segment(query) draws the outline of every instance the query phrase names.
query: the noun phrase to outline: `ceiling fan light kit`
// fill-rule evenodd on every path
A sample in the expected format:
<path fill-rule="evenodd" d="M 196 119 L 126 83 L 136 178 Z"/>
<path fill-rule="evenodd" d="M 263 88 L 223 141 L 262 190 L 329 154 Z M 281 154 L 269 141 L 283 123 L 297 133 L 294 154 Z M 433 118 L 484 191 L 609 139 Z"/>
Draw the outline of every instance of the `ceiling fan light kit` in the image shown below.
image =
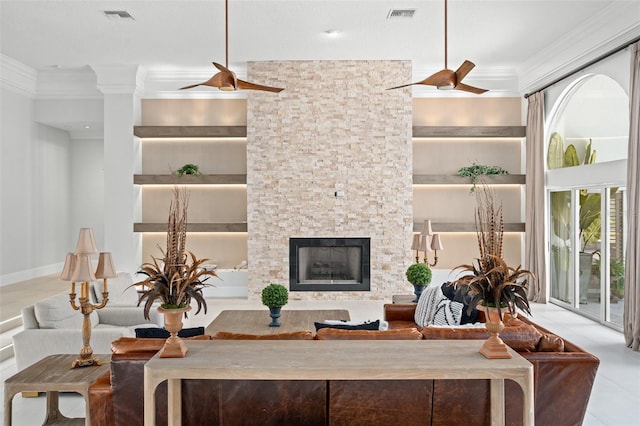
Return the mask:
<path fill-rule="evenodd" d="M 487 92 L 487 90 L 467 85 L 462 83 L 463 78 L 476 66 L 473 62 L 466 60 L 463 63 L 455 72 L 448 68 L 447 24 L 447 0 L 444 0 L 444 68 L 421 81 L 413 83 L 398 86 L 387 89 L 390 90 L 407 87 L 414 85 L 425 85 L 434 86 L 439 90 L 460 90 L 476 94 L 481 94 Z"/>

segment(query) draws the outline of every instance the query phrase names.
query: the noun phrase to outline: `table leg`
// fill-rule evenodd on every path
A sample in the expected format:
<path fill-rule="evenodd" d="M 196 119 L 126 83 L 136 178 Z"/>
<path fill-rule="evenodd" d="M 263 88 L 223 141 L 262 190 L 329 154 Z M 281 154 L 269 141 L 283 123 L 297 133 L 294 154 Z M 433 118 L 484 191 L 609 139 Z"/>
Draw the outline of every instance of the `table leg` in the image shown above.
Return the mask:
<path fill-rule="evenodd" d="M 7 389 L 5 384 L 4 395 L 4 426 L 11 426 L 12 422 L 12 402 L 13 398 L 17 392 L 15 392 L 11 389 Z"/>
<path fill-rule="evenodd" d="M 45 425 L 49 423 L 53 423 L 60 419 L 66 419 L 59 410 L 59 393 L 56 391 L 46 391 L 46 416 L 43 425 Z"/>
<path fill-rule="evenodd" d="M 155 403 L 155 390 L 158 384 L 155 379 L 147 369 L 145 366 L 144 373 L 144 426 L 155 426 L 155 414 L 156 410 Z"/>
<path fill-rule="evenodd" d="M 181 379 L 168 379 L 168 426 L 177 426 L 181 425 Z"/>
<path fill-rule="evenodd" d="M 505 412 L 504 405 L 505 407 L 504 396 L 505 398 L 504 389 L 504 379 L 490 379 L 491 405 L 491 426 L 504 426 L 505 422 Z"/>
<path fill-rule="evenodd" d="M 523 411 L 523 426 L 535 426 L 535 420 L 534 386 L 533 377 L 533 367 L 531 367 L 524 376 L 517 378 L 511 378 L 520 386 L 523 391 L 524 396 Z"/>

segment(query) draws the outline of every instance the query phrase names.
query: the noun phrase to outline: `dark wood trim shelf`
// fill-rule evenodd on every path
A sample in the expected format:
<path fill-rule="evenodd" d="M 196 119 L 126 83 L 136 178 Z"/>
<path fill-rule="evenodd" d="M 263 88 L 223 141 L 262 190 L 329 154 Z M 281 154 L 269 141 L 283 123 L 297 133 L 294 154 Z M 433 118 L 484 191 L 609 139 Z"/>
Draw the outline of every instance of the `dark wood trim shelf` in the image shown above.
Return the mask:
<path fill-rule="evenodd" d="M 476 232 L 476 228 L 474 223 L 439 223 L 433 222 L 432 225 L 433 232 Z M 525 223 L 504 223 L 504 232 L 525 232 Z M 418 223 L 414 222 L 413 227 L 413 232 L 420 232 L 423 226 L 423 222 Z"/>
<path fill-rule="evenodd" d="M 246 174 L 214 174 L 194 176 L 186 175 L 179 177 L 169 174 L 162 175 L 148 174 L 136 174 L 134 177 L 134 184 L 143 185 L 186 185 L 209 184 L 218 184 L 222 185 L 227 184 L 246 184 L 247 179 Z"/>
<path fill-rule="evenodd" d="M 464 137 L 473 138 L 478 137 L 505 138 L 521 138 L 526 136 L 526 126 L 413 126 L 413 137 L 436 138 L 459 137 Z"/>
<path fill-rule="evenodd" d="M 187 232 L 247 232 L 247 222 L 242 222 L 238 223 L 187 223 Z M 167 232 L 167 223 L 134 223 L 134 232 Z"/>
<path fill-rule="evenodd" d="M 472 185 L 471 178 L 454 175 L 413 175 L 413 184 L 438 185 Z M 511 174 L 507 175 L 497 175 L 483 176 L 478 179 L 484 179 L 487 184 L 498 185 L 512 184 L 517 185 L 525 184 L 525 175 L 521 174 Z"/>
<path fill-rule="evenodd" d="M 213 138 L 236 137 L 247 137 L 247 126 L 134 126 L 134 135 L 141 138 L 189 138 L 204 137 Z"/>

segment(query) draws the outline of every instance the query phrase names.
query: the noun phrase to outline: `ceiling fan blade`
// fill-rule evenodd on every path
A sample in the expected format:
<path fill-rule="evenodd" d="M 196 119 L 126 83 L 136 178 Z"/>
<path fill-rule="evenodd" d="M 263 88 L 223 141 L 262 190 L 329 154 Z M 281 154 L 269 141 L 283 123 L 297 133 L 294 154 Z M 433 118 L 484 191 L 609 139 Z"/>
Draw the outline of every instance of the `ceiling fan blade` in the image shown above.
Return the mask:
<path fill-rule="evenodd" d="M 408 84 L 402 85 L 389 88 L 385 89 L 388 90 L 392 90 L 402 88 L 408 87 L 413 85 L 420 84 L 418 83 L 410 83 Z"/>
<path fill-rule="evenodd" d="M 482 94 L 488 91 L 487 89 L 483 89 L 464 84 L 465 83 L 459 83 L 453 88 L 456 90 L 460 90 L 465 91 L 476 94 Z"/>
<path fill-rule="evenodd" d="M 430 85 L 434 86 L 439 87 L 447 86 L 454 87 L 456 83 L 456 78 L 455 74 L 452 70 L 446 69 L 437 72 L 428 77 L 418 84 Z"/>
<path fill-rule="evenodd" d="M 284 88 L 271 87 L 248 82 L 238 79 L 237 80 L 237 89 L 254 90 L 265 91 L 277 93 L 281 92 Z"/>
<path fill-rule="evenodd" d="M 463 63 L 455 72 L 457 79 L 458 82 L 462 81 L 467 74 L 475 67 L 474 63 L 466 59 Z"/>
<path fill-rule="evenodd" d="M 230 70 L 224 66 L 218 63 L 214 62 L 211 63 L 216 67 L 216 68 L 222 72 L 227 72 L 231 73 L 231 70 Z"/>
<path fill-rule="evenodd" d="M 221 90 L 236 90 L 236 78 L 234 73 L 230 71 L 226 70 L 227 71 L 218 72 L 208 80 L 204 82 L 196 84 L 183 87 L 180 90 L 193 88 L 199 86 L 207 86 L 217 88 Z"/>

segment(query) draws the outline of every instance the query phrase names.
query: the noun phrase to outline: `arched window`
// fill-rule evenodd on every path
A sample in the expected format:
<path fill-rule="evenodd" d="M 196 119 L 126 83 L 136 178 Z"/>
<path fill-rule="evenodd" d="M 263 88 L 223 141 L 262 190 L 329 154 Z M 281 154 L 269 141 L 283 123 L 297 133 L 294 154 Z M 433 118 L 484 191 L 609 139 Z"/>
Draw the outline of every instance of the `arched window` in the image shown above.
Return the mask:
<path fill-rule="evenodd" d="M 551 301 L 618 328 L 622 327 L 624 288 L 625 219 L 626 201 L 625 193 L 629 106 L 628 96 L 620 85 L 610 77 L 600 74 L 591 74 L 577 79 L 566 88 L 553 107 L 547 125 L 547 186 L 549 198 L 549 277 Z"/>

